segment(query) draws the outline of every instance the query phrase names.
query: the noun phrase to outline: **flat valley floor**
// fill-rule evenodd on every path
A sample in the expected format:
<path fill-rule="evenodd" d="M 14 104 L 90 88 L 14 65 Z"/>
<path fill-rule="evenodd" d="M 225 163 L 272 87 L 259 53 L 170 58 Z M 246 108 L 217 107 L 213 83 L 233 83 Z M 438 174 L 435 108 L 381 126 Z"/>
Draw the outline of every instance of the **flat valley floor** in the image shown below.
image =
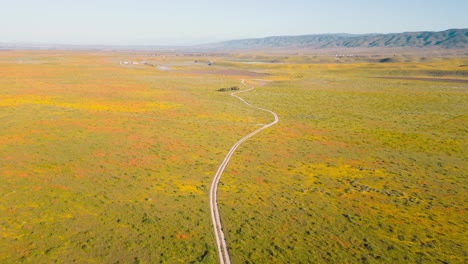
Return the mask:
<path fill-rule="evenodd" d="M 217 199 L 232 263 L 467 263 L 467 220 L 468 58 L 461 56 L 392 55 L 391 59 L 371 54 L 337 57 L 332 54 L 268 54 L 262 53 L 224 54 L 186 54 L 143 52 L 67 51 L 0 51 L 0 263 L 218 263 L 218 254 L 210 216 L 209 197 L 210 184 L 221 161 L 235 142 L 273 119 L 271 114 L 251 108 L 219 89 L 236 86 L 242 90 L 241 80 L 257 89 L 241 94 L 246 101 L 277 113 L 282 121 L 242 144 L 234 155 L 220 181 Z"/>

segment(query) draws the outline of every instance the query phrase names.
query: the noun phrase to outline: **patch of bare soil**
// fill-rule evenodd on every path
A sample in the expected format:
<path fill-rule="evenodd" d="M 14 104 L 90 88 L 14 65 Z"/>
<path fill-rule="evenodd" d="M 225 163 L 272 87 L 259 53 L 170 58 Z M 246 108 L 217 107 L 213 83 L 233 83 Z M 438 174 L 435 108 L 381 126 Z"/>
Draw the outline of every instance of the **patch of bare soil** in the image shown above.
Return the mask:
<path fill-rule="evenodd" d="M 255 79 L 251 80 L 251 81 L 255 82 L 255 86 L 264 86 L 272 82 L 271 80 Z"/>
<path fill-rule="evenodd" d="M 189 74 L 204 75 L 217 75 L 234 76 L 238 76 L 255 77 L 266 76 L 270 74 L 265 73 L 261 73 L 249 71 L 233 69 L 194 69 L 190 70 L 184 70 L 178 71 L 176 72 Z"/>
<path fill-rule="evenodd" d="M 374 78 L 386 79 L 405 80 L 411 80 L 424 81 L 443 82 L 462 83 L 468 83 L 468 79 L 456 79 L 444 78 L 424 77 L 376 77 Z"/>

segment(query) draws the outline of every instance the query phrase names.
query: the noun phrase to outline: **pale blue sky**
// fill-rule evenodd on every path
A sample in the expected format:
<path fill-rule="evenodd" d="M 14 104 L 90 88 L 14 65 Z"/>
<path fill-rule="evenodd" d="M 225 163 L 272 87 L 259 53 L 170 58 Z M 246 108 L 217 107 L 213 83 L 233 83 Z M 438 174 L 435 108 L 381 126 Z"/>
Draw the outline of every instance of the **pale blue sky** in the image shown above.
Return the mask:
<path fill-rule="evenodd" d="M 468 0 L 325 0 L 235 0 L 230 1 L 214 0 L 64 0 L 0 0 L 0 43 L 11 42 L 59 44 L 175 45 L 186 45 L 241 38 L 260 37 L 275 35 L 290 35 L 332 33 L 383 33 L 413 31 L 437 31 L 453 28 L 468 28 Z"/>

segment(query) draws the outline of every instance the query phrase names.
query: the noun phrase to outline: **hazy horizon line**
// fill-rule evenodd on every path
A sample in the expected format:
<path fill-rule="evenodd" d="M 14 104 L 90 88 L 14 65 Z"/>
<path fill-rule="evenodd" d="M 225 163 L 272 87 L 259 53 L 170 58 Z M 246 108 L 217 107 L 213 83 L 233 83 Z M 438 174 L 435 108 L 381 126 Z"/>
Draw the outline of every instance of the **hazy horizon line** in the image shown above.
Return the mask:
<path fill-rule="evenodd" d="M 129 41 L 126 43 L 87 43 L 45 42 L 23 41 L 10 41 L 4 42 L 0 41 L 0 45 L 13 46 L 17 45 L 20 46 L 84 46 L 111 47 L 149 47 L 174 48 L 195 47 L 232 41 L 254 39 L 260 39 L 274 37 L 298 37 L 302 36 L 325 35 L 345 35 L 354 36 L 377 35 L 408 33 L 427 32 L 442 32 L 452 30 L 459 30 L 468 29 L 468 28 L 450 28 L 443 30 L 427 30 L 395 32 L 388 32 L 384 33 L 380 32 L 364 33 L 335 32 L 323 33 L 295 34 L 280 34 L 248 37 L 228 38 L 219 40 L 207 41 L 202 41 L 195 43 L 186 44 L 176 43 L 172 44 L 142 43 L 132 43 Z"/>

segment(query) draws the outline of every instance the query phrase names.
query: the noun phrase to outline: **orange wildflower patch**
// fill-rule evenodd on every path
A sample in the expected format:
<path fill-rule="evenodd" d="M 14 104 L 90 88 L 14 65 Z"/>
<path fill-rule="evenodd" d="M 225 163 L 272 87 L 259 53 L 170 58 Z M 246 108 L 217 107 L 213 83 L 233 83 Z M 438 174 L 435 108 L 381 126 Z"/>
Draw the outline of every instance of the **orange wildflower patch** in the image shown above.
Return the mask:
<path fill-rule="evenodd" d="M 188 234 L 184 234 L 179 232 L 179 234 L 178 232 L 176 236 L 178 240 L 179 239 L 185 240 L 189 238 L 191 236 Z"/>

